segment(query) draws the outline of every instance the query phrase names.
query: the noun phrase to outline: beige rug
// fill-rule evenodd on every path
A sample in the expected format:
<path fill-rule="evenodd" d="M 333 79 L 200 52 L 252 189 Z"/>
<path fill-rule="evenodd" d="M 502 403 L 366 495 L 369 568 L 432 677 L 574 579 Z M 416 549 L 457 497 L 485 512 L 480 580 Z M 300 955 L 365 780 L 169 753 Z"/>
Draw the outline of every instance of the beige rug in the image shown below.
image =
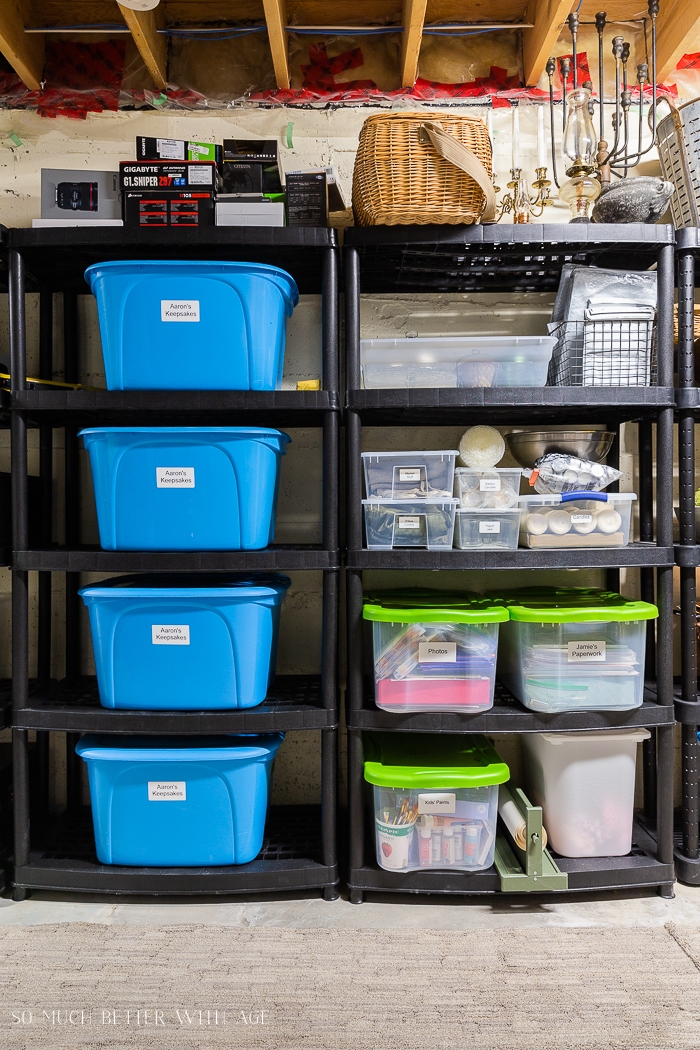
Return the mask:
<path fill-rule="evenodd" d="M 344 931 L 256 928 L 247 930 L 218 926 L 108 926 L 93 924 L 0 927 L 0 1047 L 21 1050 L 139 1047 L 148 1050 L 275 1048 L 286 1050 L 472 1050 L 627 1050 L 697 1050 L 700 1045 L 700 928 L 672 926 L 634 929 L 560 928 L 446 933 L 429 931 Z"/>

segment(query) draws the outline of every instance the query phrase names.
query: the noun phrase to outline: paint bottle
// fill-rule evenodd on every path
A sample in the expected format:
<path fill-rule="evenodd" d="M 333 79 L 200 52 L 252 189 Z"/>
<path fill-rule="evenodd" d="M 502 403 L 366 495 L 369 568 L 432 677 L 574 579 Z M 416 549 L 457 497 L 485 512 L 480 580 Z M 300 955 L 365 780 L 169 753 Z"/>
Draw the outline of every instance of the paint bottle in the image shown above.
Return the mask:
<path fill-rule="evenodd" d="M 464 826 L 458 825 L 453 827 L 454 843 L 454 850 L 455 864 L 463 864 L 464 860 Z"/>
<path fill-rule="evenodd" d="M 443 866 L 452 865 L 455 863 L 455 848 L 453 828 L 449 825 L 443 828 L 442 839 L 442 862 Z"/>
<path fill-rule="evenodd" d="M 431 866 L 431 843 L 432 831 L 431 827 L 419 827 L 419 860 L 420 866 Z"/>
<path fill-rule="evenodd" d="M 434 866 L 440 866 L 441 862 L 442 844 L 442 827 L 433 826 L 431 829 L 431 864 Z"/>
<path fill-rule="evenodd" d="M 464 864 L 471 867 L 477 863 L 477 848 L 479 836 L 479 827 L 475 824 L 470 824 L 465 827 L 464 838 Z"/>

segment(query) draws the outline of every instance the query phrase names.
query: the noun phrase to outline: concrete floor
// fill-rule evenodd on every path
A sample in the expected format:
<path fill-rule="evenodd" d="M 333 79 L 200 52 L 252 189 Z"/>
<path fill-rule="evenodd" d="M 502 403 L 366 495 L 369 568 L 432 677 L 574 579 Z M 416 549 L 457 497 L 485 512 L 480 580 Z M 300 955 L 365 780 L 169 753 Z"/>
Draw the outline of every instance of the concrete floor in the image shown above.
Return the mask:
<path fill-rule="evenodd" d="M 66 922 L 129 925 L 151 924 L 164 925 L 217 924 L 242 928 L 254 927 L 356 929 L 496 930 L 514 927 L 655 927 L 671 922 L 700 926 L 700 888 L 676 885 L 676 899 L 666 900 L 647 892 L 624 898 L 613 894 L 584 896 L 484 901 L 446 900 L 377 896 L 359 906 L 342 899 L 327 903 L 317 897 L 262 901 L 208 901 L 194 903 L 190 900 L 161 901 L 72 898 L 44 893 L 18 903 L 0 897 L 0 924 L 32 925 Z"/>

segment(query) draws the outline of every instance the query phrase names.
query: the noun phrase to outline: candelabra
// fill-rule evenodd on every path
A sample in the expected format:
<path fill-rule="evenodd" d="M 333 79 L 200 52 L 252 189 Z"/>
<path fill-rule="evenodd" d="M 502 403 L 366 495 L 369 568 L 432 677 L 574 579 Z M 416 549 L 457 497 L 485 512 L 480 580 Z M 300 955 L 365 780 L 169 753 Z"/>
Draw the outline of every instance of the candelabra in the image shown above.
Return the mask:
<path fill-rule="evenodd" d="M 522 175 L 522 169 L 518 167 L 511 168 L 511 179 L 506 185 L 513 193 L 507 193 L 502 200 L 496 222 L 500 220 L 505 214 L 513 213 L 513 222 L 517 224 L 528 223 L 531 217 L 540 217 L 543 213 L 545 207 L 553 203 L 549 196 L 550 192 L 551 181 L 547 179 L 547 167 L 536 167 L 536 180 L 531 184 L 536 192 L 534 197 L 530 196 L 526 178 Z M 500 187 L 494 186 L 495 192 L 500 192 Z"/>
<path fill-rule="evenodd" d="M 651 33 L 651 76 L 648 62 L 640 62 L 635 69 L 639 107 L 638 129 L 635 136 L 630 116 L 633 94 L 627 73 L 631 47 L 619 34 L 612 38 L 612 53 L 615 65 L 614 108 L 612 115 L 612 143 L 606 138 L 605 117 L 604 34 L 607 23 L 607 14 L 601 11 L 594 16 L 598 39 L 598 99 L 592 99 L 592 81 L 579 82 L 577 47 L 580 21 L 576 13 L 569 14 L 567 22 L 571 38 L 572 55 L 559 60 L 562 83 L 562 122 L 564 133 L 562 149 L 569 181 L 559 186 L 555 145 L 554 75 L 557 61 L 551 57 L 546 66 L 549 84 L 552 172 L 560 197 L 570 205 L 573 222 L 589 222 L 589 206 L 617 184 L 611 180 L 625 180 L 629 173 L 652 148 L 656 139 L 657 74 L 656 53 L 656 26 L 660 0 L 648 0 L 648 11 Z M 643 149 L 643 103 L 645 87 L 650 84 L 652 97 L 650 115 L 651 143 Z M 651 180 L 634 179 L 639 196 L 652 193 L 652 187 L 641 185 Z M 600 131 L 597 136 L 593 121 L 597 102 Z"/>

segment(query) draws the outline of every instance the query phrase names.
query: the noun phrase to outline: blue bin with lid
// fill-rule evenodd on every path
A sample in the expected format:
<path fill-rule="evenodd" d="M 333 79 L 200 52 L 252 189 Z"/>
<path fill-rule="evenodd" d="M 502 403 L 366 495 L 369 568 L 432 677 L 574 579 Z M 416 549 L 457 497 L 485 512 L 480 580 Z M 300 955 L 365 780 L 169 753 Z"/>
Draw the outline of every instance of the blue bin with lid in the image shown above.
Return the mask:
<path fill-rule="evenodd" d="M 195 867 L 244 864 L 253 860 L 261 850 L 269 797 L 273 762 L 284 735 L 277 733 L 261 735 L 184 737 L 136 737 L 90 734 L 80 740 L 75 751 L 87 764 L 97 857 L 101 863 L 132 866 Z"/>
<path fill-rule="evenodd" d="M 253 708 L 264 701 L 275 667 L 281 602 L 292 581 L 281 574 L 157 574 L 116 577 L 84 588 L 79 592 L 88 609 L 101 705 L 108 708 L 148 710 L 209 710 Z"/>
<path fill-rule="evenodd" d="M 243 427 L 102 427 L 79 431 L 90 457 L 101 547 L 107 550 L 259 550 L 273 541 L 281 457 L 291 439 L 279 430 Z"/>
<path fill-rule="evenodd" d="M 97 301 L 107 389 L 112 390 L 147 389 L 214 389 L 270 391 L 281 388 L 287 323 L 298 301 L 298 289 L 291 275 L 277 267 L 263 264 L 229 261 L 136 260 L 103 262 L 88 267 L 84 276 Z"/>

